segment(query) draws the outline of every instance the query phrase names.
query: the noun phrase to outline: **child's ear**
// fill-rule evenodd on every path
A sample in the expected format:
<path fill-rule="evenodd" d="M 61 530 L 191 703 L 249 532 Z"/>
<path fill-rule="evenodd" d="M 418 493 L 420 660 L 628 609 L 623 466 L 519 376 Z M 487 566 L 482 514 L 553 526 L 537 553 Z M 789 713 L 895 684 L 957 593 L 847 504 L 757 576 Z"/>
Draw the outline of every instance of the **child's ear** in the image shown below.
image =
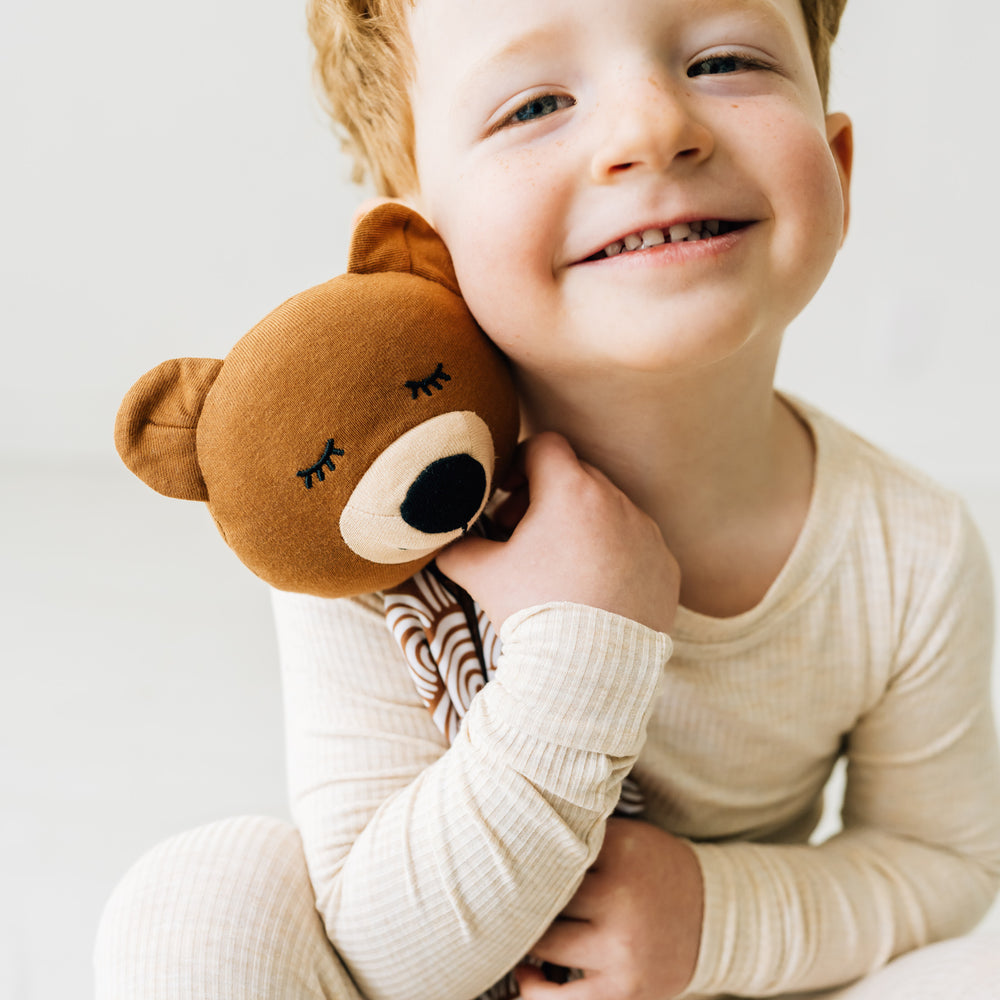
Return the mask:
<path fill-rule="evenodd" d="M 208 495 L 197 458 L 196 428 L 206 397 L 222 366 L 222 360 L 186 358 L 167 360 L 140 378 L 126 395 L 119 409 L 115 427 L 115 445 L 121 457 L 130 470 L 156 491 L 173 498 L 207 501 Z"/>
<path fill-rule="evenodd" d="M 398 201 L 381 201 L 359 219 L 353 234 L 347 272 L 362 274 L 397 272 L 412 274 L 437 282 L 459 296 L 458 283 L 450 255 L 441 238 L 425 219 L 411 208 Z"/>
<path fill-rule="evenodd" d="M 826 123 L 827 139 L 836 164 L 841 184 L 844 206 L 843 231 L 846 237 L 850 216 L 850 185 L 853 163 L 853 155 L 854 151 L 852 122 L 848 116 L 841 112 L 827 114 Z"/>

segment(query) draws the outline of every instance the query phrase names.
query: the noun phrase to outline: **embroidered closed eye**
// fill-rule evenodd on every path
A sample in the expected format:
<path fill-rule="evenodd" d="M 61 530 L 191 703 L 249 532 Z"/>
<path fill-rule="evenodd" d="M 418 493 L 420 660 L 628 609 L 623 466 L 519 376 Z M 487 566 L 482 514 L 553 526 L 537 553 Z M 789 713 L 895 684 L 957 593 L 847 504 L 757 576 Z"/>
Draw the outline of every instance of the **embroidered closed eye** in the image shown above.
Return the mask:
<path fill-rule="evenodd" d="M 439 362 L 434 372 L 426 377 L 405 382 L 405 387 L 411 390 L 412 399 L 416 400 L 421 392 L 428 396 L 432 395 L 432 389 L 442 390 L 442 382 L 451 381 L 451 376 L 444 371 L 443 364 Z"/>
<path fill-rule="evenodd" d="M 334 439 L 332 438 L 327 441 L 322 455 L 319 461 L 305 469 L 296 472 L 297 477 L 304 478 L 306 489 L 311 489 L 313 484 L 313 476 L 320 482 L 325 480 L 325 470 L 334 471 L 336 467 L 333 461 L 333 456 L 344 456 L 344 450 L 335 447 Z"/>

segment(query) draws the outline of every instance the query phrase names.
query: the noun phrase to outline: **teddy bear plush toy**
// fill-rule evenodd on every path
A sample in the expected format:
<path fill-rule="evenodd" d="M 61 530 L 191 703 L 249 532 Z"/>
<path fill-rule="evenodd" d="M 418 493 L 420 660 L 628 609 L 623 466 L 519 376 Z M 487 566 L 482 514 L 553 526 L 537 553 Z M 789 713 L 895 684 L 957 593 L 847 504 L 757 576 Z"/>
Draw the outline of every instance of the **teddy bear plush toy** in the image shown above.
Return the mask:
<path fill-rule="evenodd" d="M 361 219 L 354 232 L 347 273 L 290 298 L 249 331 L 223 360 L 187 358 L 165 361 L 139 379 L 123 400 L 116 422 L 115 442 L 123 461 L 140 479 L 166 496 L 205 502 L 225 541 L 254 573 L 278 589 L 336 598 L 381 591 L 387 626 L 397 640 L 419 694 L 441 732 L 452 741 L 476 692 L 496 674 L 501 643 L 480 608 L 430 563 L 436 552 L 474 526 L 516 448 L 519 424 L 518 399 L 505 361 L 475 322 L 460 295 L 453 266 L 443 242 L 420 216 L 399 204 L 382 204 Z M 480 1000 L 506 1000 L 520 995 L 512 973 L 482 994 Z M 628 816 L 641 812 L 642 796 L 628 778 L 617 811 Z M 548 977 L 562 982 L 579 974 L 546 966 Z"/>
<path fill-rule="evenodd" d="M 446 544 L 464 534 L 479 517 L 516 444 L 519 421 L 516 396 L 505 361 L 476 324 L 459 293 L 453 266 L 443 242 L 421 217 L 400 204 L 380 204 L 360 220 L 353 235 L 347 273 L 288 299 L 246 334 L 224 360 L 189 358 L 166 360 L 137 381 L 120 406 L 115 431 L 116 447 L 127 466 L 152 488 L 168 496 L 205 502 L 225 541 L 254 573 L 277 588 L 333 598 L 388 589 L 415 575 Z"/>

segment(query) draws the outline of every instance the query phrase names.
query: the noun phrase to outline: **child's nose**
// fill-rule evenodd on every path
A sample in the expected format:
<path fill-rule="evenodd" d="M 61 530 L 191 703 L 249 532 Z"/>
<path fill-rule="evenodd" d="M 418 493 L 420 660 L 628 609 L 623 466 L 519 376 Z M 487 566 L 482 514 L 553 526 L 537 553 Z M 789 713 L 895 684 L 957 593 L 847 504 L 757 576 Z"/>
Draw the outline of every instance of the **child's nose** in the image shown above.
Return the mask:
<path fill-rule="evenodd" d="M 606 96 L 598 113 L 600 133 L 591 163 L 591 173 L 596 182 L 605 183 L 625 173 L 641 168 L 663 171 L 681 161 L 693 164 L 708 158 L 715 147 L 712 131 L 695 116 L 689 97 L 682 85 L 662 75 L 650 73 L 639 79 L 634 74 L 620 80 L 613 91 Z"/>

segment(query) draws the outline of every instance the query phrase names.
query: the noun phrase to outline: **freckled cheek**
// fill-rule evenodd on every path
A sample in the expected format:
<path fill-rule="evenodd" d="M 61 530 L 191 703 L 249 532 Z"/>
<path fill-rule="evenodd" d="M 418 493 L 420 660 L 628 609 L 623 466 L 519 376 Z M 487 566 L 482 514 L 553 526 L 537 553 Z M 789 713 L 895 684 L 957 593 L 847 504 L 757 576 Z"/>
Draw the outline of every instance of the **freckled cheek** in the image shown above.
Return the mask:
<path fill-rule="evenodd" d="M 796 271 L 807 265 L 809 270 L 819 268 L 825 273 L 842 240 L 844 208 L 843 195 L 837 170 L 824 136 L 818 134 L 813 126 L 804 125 L 799 130 L 785 129 L 781 141 L 772 151 L 771 161 L 773 165 L 767 187 L 778 225 L 779 246 L 786 261 L 798 261 Z"/>
<path fill-rule="evenodd" d="M 486 248 L 480 245 L 471 247 L 471 252 L 459 251 L 456 255 L 456 271 L 462 290 L 470 309 L 482 327 L 503 348 L 529 323 L 532 313 L 538 302 L 529 274 L 516 256 L 512 258 L 503 255 L 497 246 Z"/>
<path fill-rule="evenodd" d="M 529 273 L 538 268 L 540 260 L 551 259 L 552 220 L 543 186 L 530 176 L 504 176 L 504 165 L 501 161 L 489 176 L 481 176 L 462 186 L 453 211 L 449 213 L 450 223 L 445 238 L 452 252 L 463 289 L 494 284 L 499 279 L 526 281 Z"/>
<path fill-rule="evenodd" d="M 803 193 L 815 215 L 816 223 L 839 235 L 843 222 L 844 200 L 839 174 L 829 148 L 825 141 L 818 140 L 805 147 L 799 172 Z"/>
<path fill-rule="evenodd" d="M 526 277 L 523 265 L 525 254 L 520 251 L 521 242 L 516 229 L 509 224 L 510 220 L 498 215 L 481 205 L 475 213 L 470 212 L 461 225 L 454 227 L 446 237 L 463 294 L 476 319 L 498 343 L 524 293 Z"/>
<path fill-rule="evenodd" d="M 827 148 L 818 145 L 807 155 L 797 161 L 794 177 L 788 179 L 790 188 L 794 188 L 794 202 L 787 207 L 794 220 L 793 224 L 783 228 L 781 266 L 789 301 L 799 310 L 814 295 L 826 277 L 841 245 L 843 234 L 843 201 L 838 175 Z"/>
<path fill-rule="evenodd" d="M 514 345 L 530 336 L 527 332 L 539 314 L 545 314 L 554 295 L 553 262 L 558 252 L 565 211 L 563 187 L 557 174 L 537 151 L 523 150 L 456 170 L 435 192 L 434 217 L 451 252 L 462 291 L 475 317 L 500 347 L 518 353 Z"/>

